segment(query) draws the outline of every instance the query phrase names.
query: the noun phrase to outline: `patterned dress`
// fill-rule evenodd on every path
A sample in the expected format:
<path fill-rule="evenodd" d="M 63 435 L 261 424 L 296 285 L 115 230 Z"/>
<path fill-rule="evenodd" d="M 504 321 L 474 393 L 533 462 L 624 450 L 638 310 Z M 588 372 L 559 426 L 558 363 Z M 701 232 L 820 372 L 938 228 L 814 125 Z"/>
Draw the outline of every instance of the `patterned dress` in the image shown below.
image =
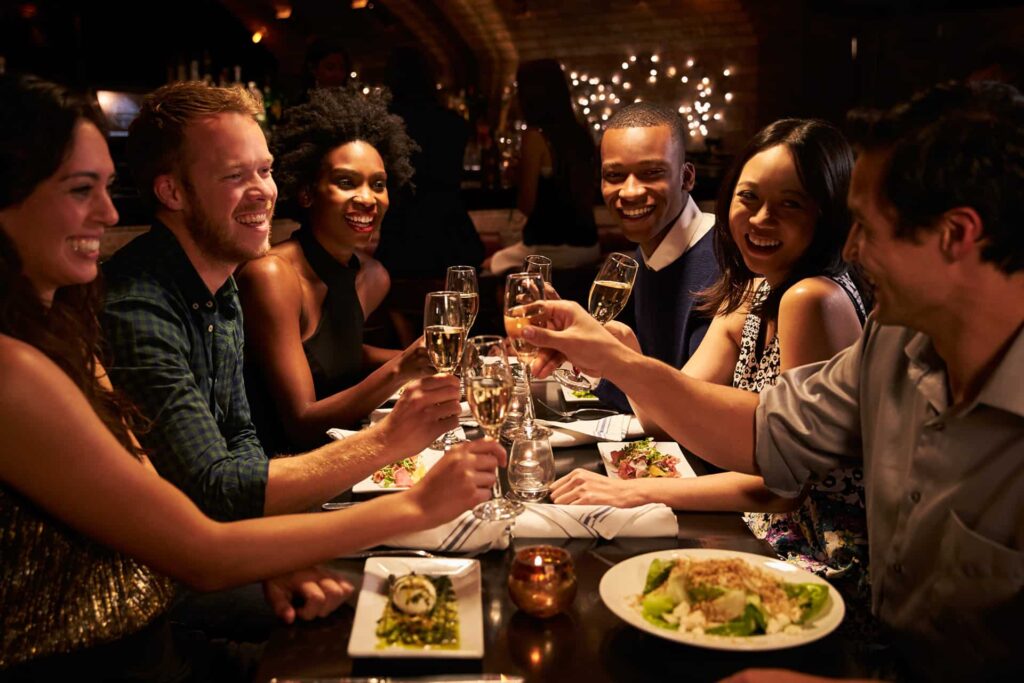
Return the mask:
<path fill-rule="evenodd" d="M 867 576 L 868 556 L 863 475 L 860 466 L 834 470 L 822 480 L 810 484 L 805 499 L 797 510 L 781 513 L 747 512 L 744 519 L 754 534 L 769 543 L 780 557 L 845 587 L 844 593 L 856 600 L 867 597 Z M 766 345 L 761 342 L 762 321 L 759 315 L 752 313 L 747 316 L 742 332 L 740 351 L 733 378 L 733 387 L 758 392 L 774 385 L 780 372 L 781 356 L 778 337 L 774 336 Z M 844 274 L 831 279 L 841 286 L 851 299 L 862 322 L 865 316 L 864 305 L 851 279 Z M 758 305 L 768 297 L 771 288 L 765 281 L 755 292 L 754 305 Z"/>

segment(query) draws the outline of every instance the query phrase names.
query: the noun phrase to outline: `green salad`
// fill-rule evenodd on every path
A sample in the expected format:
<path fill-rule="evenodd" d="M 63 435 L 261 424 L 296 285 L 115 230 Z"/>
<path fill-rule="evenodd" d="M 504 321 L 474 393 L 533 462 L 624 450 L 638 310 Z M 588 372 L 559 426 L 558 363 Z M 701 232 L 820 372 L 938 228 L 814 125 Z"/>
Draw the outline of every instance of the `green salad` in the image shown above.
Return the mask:
<path fill-rule="evenodd" d="M 645 620 L 661 628 L 685 632 L 718 636 L 748 636 L 779 633 L 798 633 L 825 608 L 829 601 L 828 585 L 814 583 L 786 583 L 740 559 L 720 559 L 698 560 L 680 558 L 663 560 L 654 559 L 649 567 L 643 592 L 638 600 L 637 607 Z"/>
<path fill-rule="evenodd" d="M 398 646 L 417 649 L 459 649 L 459 631 L 457 599 L 451 579 L 447 576 L 428 576 L 412 574 L 399 577 L 393 575 L 388 578 L 389 600 L 377 625 L 378 647 Z"/>

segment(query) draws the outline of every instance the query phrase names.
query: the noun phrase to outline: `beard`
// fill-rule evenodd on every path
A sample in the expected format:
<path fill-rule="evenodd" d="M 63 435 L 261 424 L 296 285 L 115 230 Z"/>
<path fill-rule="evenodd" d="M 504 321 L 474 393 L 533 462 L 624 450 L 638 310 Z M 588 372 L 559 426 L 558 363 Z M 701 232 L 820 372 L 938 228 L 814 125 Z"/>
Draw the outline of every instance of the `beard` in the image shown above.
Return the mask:
<path fill-rule="evenodd" d="M 185 193 L 188 201 L 183 213 L 184 222 L 197 245 L 209 256 L 221 262 L 240 264 L 267 254 L 270 248 L 269 238 L 261 242 L 259 246 L 254 248 L 236 239 L 229 227 L 220 224 L 207 213 L 201 201 L 190 185 L 185 185 Z"/>

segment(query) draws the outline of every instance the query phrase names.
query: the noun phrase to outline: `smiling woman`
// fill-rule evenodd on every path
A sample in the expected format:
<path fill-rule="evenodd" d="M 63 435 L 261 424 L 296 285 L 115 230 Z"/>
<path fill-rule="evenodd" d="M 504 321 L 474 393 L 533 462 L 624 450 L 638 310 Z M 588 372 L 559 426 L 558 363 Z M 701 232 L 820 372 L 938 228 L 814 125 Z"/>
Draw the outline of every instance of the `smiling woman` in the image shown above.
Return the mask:
<path fill-rule="evenodd" d="M 246 264 L 238 278 L 245 315 L 247 348 L 246 388 L 260 439 L 267 452 L 291 452 L 323 442 L 328 428 L 354 424 L 410 379 L 432 372 L 425 352 L 418 343 L 403 352 L 378 349 L 363 345 L 363 322 L 388 293 L 390 279 L 384 267 L 365 252 L 390 205 L 389 190 L 408 184 L 412 173 L 408 158 L 414 146 L 400 119 L 387 113 L 385 98 L 379 94 L 364 95 L 353 90 L 330 89 L 311 92 L 310 102 L 285 112 L 282 126 L 275 131 L 274 148 L 278 153 L 275 174 L 285 198 L 297 205 L 304 225 L 291 240 L 275 246 L 267 257 Z"/>

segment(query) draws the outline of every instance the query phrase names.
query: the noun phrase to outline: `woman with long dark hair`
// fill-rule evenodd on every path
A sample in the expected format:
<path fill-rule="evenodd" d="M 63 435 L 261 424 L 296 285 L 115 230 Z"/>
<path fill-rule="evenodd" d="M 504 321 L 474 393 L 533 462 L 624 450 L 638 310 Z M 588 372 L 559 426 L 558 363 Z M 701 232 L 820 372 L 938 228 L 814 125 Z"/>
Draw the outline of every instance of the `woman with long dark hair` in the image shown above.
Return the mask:
<path fill-rule="evenodd" d="M 282 516 L 228 523 L 209 520 L 180 490 L 158 477 L 132 434 L 141 422 L 110 385 L 99 358 L 97 262 L 102 234 L 119 219 L 108 192 L 114 169 L 103 134 L 103 119 L 94 104 L 60 87 L 31 77 L 0 76 L 0 368 L 0 634 L 0 678 L 16 680 L 188 680 L 196 678 L 227 680 L 227 671 L 209 668 L 210 661 L 183 657 L 162 615 L 174 597 L 173 579 L 207 591 L 270 577 L 268 598 L 282 617 L 293 619 L 292 593 L 307 600 L 299 615 L 310 618 L 330 612 L 348 595 L 352 586 L 323 573 L 284 574 L 381 541 L 388 536 L 441 523 L 488 497 L 500 448 L 481 441 L 442 460 L 415 489 L 332 514 Z"/>
<path fill-rule="evenodd" d="M 522 139 L 517 198 L 517 208 L 526 218 L 521 242 L 496 252 L 491 258 L 490 267 L 496 273 L 519 267 L 527 254 L 541 254 L 551 258 L 554 267 L 567 267 L 597 261 L 599 251 L 593 209 L 597 192 L 597 166 L 595 146 L 589 133 L 575 115 L 569 90 L 560 65 L 556 60 L 546 59 L 525 62 L 518 67 L 516 78 L 519 105 L 527 127 Z"/>
<path fill-rule="evenodd" d="M 846 195 L 853 163 L 852 150 L 842 134 L 830 124 L 815 120 L 783 119 L 760 131 L 738 157 L 722 186 L 716 209 L 715 246 L 721 278 L 703 294 L 703 309 L 716 316 L 703 342 L 681 371 L 705 381 L 756 392 L 773 385 L 781 371 L 828 358 L 858 339 L 867 312 L 853 274 L 841 255 L 851 224 L 846 207 Z M 860 582 L 867 558 L 862 472 L 855 468 L 834 471 L 828 478 L 811 486 L 800 500 L 784 499 L 769 492 L 760 477 L 728 472 L 691 479 L 654 479 L 612 480 L 579 469 L 554 484 L 552 494 L 555 502 L 600 503 L 631 506 L 649 502 L 663 502 L 679 509 L 746 511 L 745 519 L 755 534 L 771 543 L 780 556 L 831 578 L 848 577 L 861 596 L 866 595 Z M 640 350 L 630 329 L 612 322 L 608 327 L 635 349 Z M 636 411 L 648 432 L 658 432 L 640 408 Z"/>

